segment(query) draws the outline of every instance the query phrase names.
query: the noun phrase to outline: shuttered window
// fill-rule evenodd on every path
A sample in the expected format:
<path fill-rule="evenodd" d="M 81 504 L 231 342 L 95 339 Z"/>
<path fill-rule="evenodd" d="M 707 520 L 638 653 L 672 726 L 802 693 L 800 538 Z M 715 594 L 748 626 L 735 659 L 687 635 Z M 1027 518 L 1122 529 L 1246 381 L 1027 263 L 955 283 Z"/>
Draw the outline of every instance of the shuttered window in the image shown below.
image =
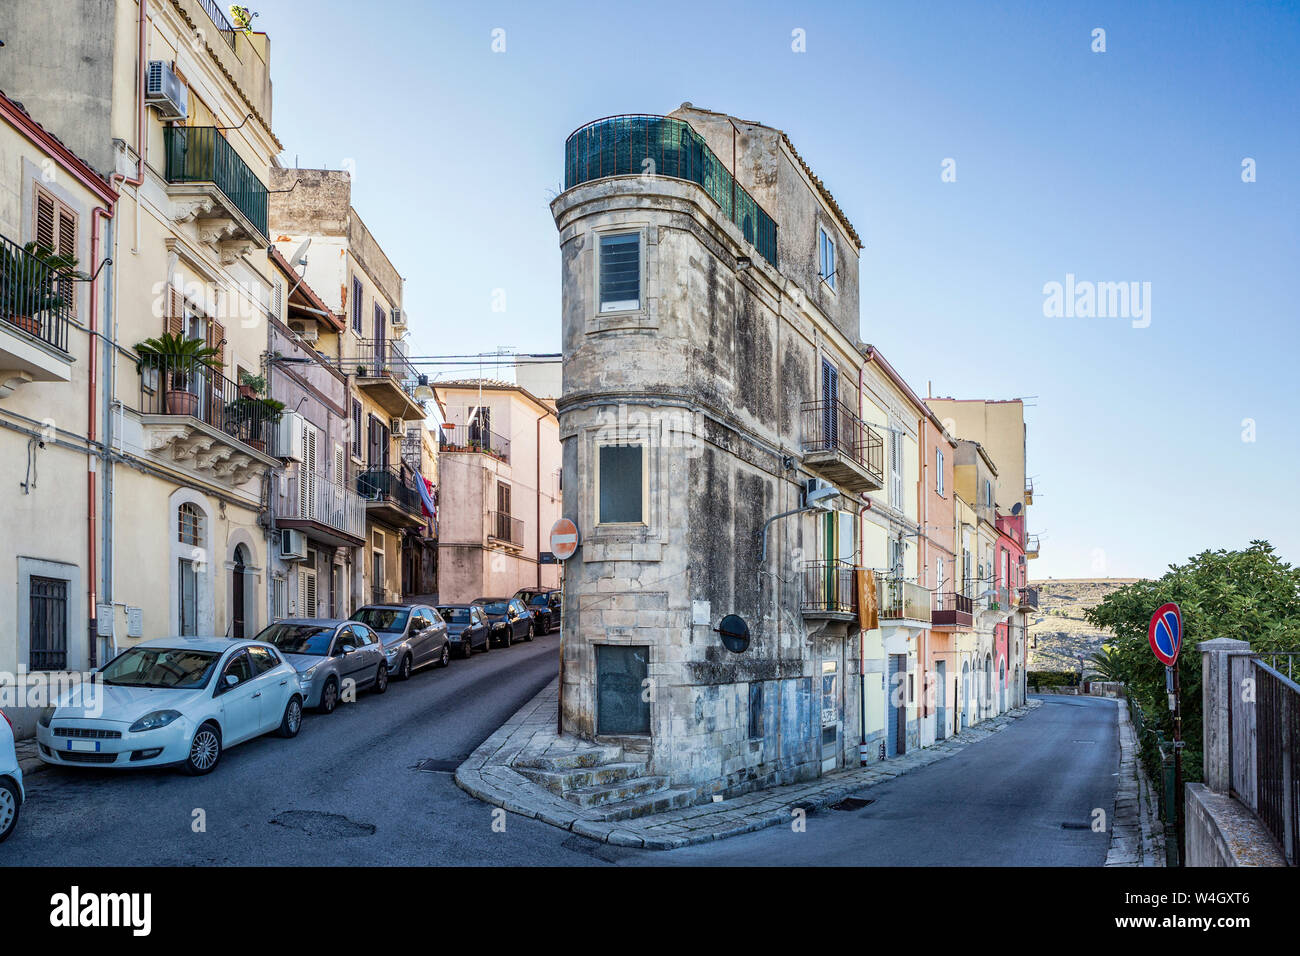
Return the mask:
<path fill-rule="evenodd" d="M 76 213 L 46 190 L 37 185 L 34 191 L 34 224 L 33 237 L 37 245 L 73 259 L 77 259 L 78 218 Z M 58 282 L 60 295 L 68 305 L 69 314 L 76 316 L 76 285 L 70 278 Z"/>
<path fill-rule="evenodd" d="M 831 290 L 835 290 L 837 286 L 835 243 L 824 229 L 819 229 L 819 248 L 820 274 L 825 283 Z"/>
<path fill-rule="evenodd" d="M 362 302 L 363 294 L 362 285 L 360 279 L 354 276 L 352 282 L 352 328 L 356 333 L 361 334 L 362 330 Z"/>
<path fill-rule="evenodd" d="M 838 402 L 838 371 L 834 365 L 824 359 L 822 365 L 822 399 L 823 403 L 822 418 L 822 436 L 824 449 L 833 449 L 837 447 L 837 432 L 838 422 L 836 413 Z"/>
<path fill-rule="evenodd" d="M 354 398 L 351 403 L 351 419 L 352 433 L 351 454 L 358 459 L 362 457 L 362 409 L 360 401 Z"/>
<path fill-rule="evenodd" d="M 601 236 L 599 244 L 600 312 L 632 310 L 640 309 L 640 270 L 639 233 Z"/>

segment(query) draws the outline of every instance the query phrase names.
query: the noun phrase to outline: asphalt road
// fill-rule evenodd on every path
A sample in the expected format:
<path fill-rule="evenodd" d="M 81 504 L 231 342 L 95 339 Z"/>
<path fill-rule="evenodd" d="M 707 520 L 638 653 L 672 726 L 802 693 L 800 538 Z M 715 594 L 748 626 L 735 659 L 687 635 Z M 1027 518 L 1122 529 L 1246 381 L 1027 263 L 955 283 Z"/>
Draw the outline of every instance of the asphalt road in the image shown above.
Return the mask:
<path fill-rule="evenodd" d="M 107 773 L 89 768 L 53 768 L 28 777 L 28 798 L 18 830 L 0 849 L 0 865 L 475 865 L 771 865 L 1002 864 L 1101 865 L 1109 839 L 1088 829 L 1062 829 L 1062 823 L 1086 824 L 1094 806 L 1112 814 L 1118 758 L 1113 703 L 1058 697 L 1008 729 L 950 758 L 873 789 L 870 806 L 851 812 L 824 811 L 809 817 L 804 834 L 783 827 L 666 854 L 603 845 L 518 816 L 506 815 L 504 833 L 494 829 L 493 809 L 456 788 L 450 770 L 554 677 L 559 637 L 552 635 L 417 673 L 409 683 L 393 682 L 385 696 L 368 693 L 329 716 L 309 714 L 297 739 L 261 738 L 231 749 L 213 774 L 195 779 L 168 769 Z M 439 761 L 435 771 L 415 769 L 424 760 Z"/>

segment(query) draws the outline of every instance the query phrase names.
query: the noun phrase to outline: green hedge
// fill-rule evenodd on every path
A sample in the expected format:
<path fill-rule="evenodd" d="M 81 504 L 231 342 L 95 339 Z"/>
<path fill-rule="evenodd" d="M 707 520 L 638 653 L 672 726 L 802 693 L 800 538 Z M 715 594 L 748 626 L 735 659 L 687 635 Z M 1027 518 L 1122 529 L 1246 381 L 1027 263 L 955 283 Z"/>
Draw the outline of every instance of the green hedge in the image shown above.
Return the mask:
<path fill-rule="evenodd" d="M 1077 672 L 1039 671 L 1027 671 L 1026 678 L 1028 685 L 1041 687 L 1078 686 L 1079 676 Z"/>

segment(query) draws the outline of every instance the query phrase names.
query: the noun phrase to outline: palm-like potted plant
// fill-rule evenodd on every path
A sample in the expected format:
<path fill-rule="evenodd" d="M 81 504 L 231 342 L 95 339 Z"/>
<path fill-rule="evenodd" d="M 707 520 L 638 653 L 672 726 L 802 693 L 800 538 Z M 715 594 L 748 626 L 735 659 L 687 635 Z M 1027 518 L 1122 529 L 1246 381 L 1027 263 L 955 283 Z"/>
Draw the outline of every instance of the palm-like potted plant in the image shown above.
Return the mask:
<path fill-rule="evenodd" d="M 186 337 L 178 333 L 165 333 L 158 337 L 148 339 L 136 344 L 135 349 L 140 358 L 139 367 L 158 369 L 163 380 L 157 385 L 164 390 L 163 414 L 194 415 L 198 407 L 199 394 L 189 389 L 194 374 L 207 370 L 221 371 L 217 361 L 218 351 L 200 339 Z"/>
<path fill-rule="evenodd" d="M 36 242 L 28 242 L 21 250 L 0 243 L 0 313 L 26 332 L 39 336 L 42 313 L 60 311 L 66 304 L 65 292 L 59 288 L 60 280 L 87 279 L 86 275 L 75 269 L 78 261 L 75 256 L 62 255 Z"/>

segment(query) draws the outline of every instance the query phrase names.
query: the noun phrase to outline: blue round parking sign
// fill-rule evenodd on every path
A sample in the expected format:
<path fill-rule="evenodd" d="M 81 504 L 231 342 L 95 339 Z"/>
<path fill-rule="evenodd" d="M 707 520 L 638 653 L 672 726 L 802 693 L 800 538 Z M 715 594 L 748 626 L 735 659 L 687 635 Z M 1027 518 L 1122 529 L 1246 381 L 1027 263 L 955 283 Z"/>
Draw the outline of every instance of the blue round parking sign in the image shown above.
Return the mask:
<path fill-rule="evenodd" d="M 1176 603 L 1166 603 L 1156 610 L 1149 623 L 1149 642 L 1155 656 L 1166 666 L 1173 666 L 1176 662 L 1181 646 L 1182 634 L 1181 611 Z"/>

